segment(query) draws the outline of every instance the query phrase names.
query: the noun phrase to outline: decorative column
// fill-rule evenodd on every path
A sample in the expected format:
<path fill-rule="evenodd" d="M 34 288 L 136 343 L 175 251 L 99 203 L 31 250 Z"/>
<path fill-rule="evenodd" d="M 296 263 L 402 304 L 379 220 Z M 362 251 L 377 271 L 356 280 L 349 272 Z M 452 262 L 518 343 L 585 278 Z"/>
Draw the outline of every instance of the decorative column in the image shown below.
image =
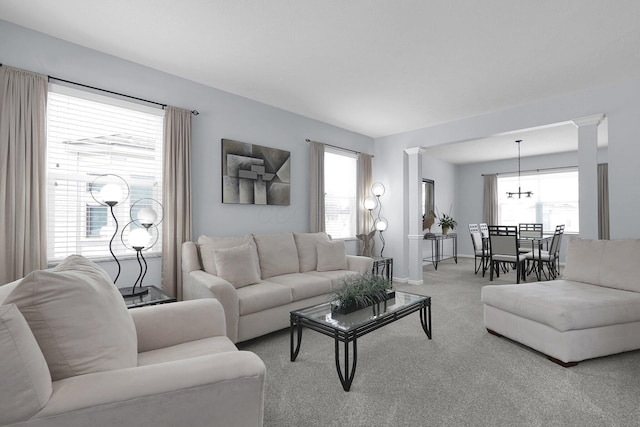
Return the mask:
<path fill-rule="evenodd" d="M 604 118 L 604 114 L 598 114 L 575 119 L 571 122 L 578 128 L 578 158 L 579 180 L 579 207 L 580 237 L 588 239 L 598 239 L 598 197 L 597 190 L 598 186 L 597 173 L 597 165 L 598 161 L 597 150 L 597 128 Z"/>
<path fill-rule="evenodd" d="M 420 285 L 423 283 L 422 261 L 423 238 L 422 229 L 422 154 L 426 151 L 419 147 L 405 149 L 408 159 L 407 163 L 408 171 L 407 195 L 408 203 L 404 206 L 408 206 L 408 211 L 404 218 L 405 224 L 405 229 L 408 229 L 408 253 L 406 259 L 408 259 L 409 284 Z"/>

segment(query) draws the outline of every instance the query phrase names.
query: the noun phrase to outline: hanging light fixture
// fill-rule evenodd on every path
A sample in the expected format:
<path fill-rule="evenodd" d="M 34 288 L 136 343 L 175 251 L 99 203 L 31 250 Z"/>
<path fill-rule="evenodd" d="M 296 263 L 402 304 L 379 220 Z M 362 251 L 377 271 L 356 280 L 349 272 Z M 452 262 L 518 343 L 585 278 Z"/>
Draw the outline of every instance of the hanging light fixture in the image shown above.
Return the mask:
<path fill-rule="evenodd" d="M 529 191 L 521 191 L 520 180 L 521 169 L 520 168 L 520 144 L 523 140 L 518 140 L 514 141 L 518 144 L 518 192 L 507 192 L 508 198 L 513 198 L 513 196 L 517 195 L 519 199 L 520 199 L 522 195 L 525 195 L 530 198 L 533 194 L 533 192 Z"/>

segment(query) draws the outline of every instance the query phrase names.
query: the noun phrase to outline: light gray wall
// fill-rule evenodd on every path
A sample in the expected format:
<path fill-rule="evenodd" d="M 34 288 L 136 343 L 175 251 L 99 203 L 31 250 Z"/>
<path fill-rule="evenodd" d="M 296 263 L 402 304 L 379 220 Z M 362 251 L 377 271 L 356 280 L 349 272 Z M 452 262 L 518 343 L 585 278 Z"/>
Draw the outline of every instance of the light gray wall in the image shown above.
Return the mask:
<path fill-rule="evenodd" d="M 640 79 L 585 91 L 564 95 L 512 108 L 418 130 L 376 139 L 375 146 L 374 179 L 383 181 L 390 188 L 401 187 L 406 178 L 402 153 L 408 147 L 428 147 L 453 142 L 475 139 L 512 131 L 563 122 L 604 112 L 608 119 L 609 145 L 607 154 L 609 167 L 611 239 L 640 238 L 640 224 L 634 217 L 640 206 L 640 191 L 634 191 L 636 182 L 640 182 L 640 169 L 636 166 L 640 151 Z M 387 235 L 388 256 L 394 256 L 394 273 L 398 279 L 408 278 L 408 257 L 407 234 L 401 222 L 410 220 L 412 214 L 404 211 L 407 205 L 403 199 L 407 194 L 402 191 L 390 192 L 388 204 L 395 210 L 388 213 L 389 221 L 397 221 Z M 462 209 L 469 210 L 461 205 L 460 198 L 456 197 L 454 211 L 460 213 Z M 460 178 L 457 189 L 464 191 L 465 183 Z M 467 223 L 473 215 L 461 218 Z M 442 189 L 436 184 L 436 193 Z M 514 170 L 512 165 L 507 170 Z M 476 215 L 482 214 L 480 209 Z M 479 172 L 475 179 L 479 179 Z"/>
<path fill-rule="evenodd" d="M 193 117 L 192 152 L 192 185 L 194 238 L 201 234 L 212 234 L 230 236 L 254 232 L 308 231 L 309 204 L 308 191 L 309 150 L 306 138 L 336 145 L 373 155 L 373 139 L 351 132 L 174 76 L 35 32 L 0 20 L 0 62 L 7 65 L 183 108 L 199 110 L 200 115 Z M 221 142 L 222 137 L 290 151 L 292 169 L 291 206 L 258 206 L 221 204 Z M 139 270 L 136 261 L 124 261 L 120 285 L 135 281 Z M 145 283 L 160 283 L 160 258 L 149 259 L 149 270 Z M 101 263 L 110 274 L 115 275 L 115 262 Z M 355 253 L 355 242 L 349 242 L 348 249 L 350 253 Z"/>

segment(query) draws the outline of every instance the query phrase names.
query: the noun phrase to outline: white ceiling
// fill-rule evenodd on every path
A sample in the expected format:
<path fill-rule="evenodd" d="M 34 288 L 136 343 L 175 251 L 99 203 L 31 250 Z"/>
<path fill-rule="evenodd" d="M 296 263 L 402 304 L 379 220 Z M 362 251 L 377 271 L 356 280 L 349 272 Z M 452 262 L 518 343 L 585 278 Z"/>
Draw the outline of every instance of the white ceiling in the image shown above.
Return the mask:
<path fill-rule="evenodd" d="M 0 0 L 0 19 L 242 96 L 373 137 L 395 134 L 505 108 L 556 95 L 611 83 L 640 76 L 640 2 L 636 0 L 513 0 L 507 1 L 437 0 L 74 0 Z"/>

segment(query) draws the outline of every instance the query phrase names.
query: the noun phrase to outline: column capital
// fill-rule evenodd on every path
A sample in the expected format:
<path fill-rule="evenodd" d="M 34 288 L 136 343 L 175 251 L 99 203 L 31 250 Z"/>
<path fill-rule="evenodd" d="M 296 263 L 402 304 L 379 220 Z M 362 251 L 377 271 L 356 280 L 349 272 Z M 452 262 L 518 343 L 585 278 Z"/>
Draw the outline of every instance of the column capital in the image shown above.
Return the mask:
<path fill-rule="evenodd" d="M 424 148 L 418 147 L 412 147 L 404 150 L 407 154 L 411 155 L 420 154 L 424 154 L 426 150 Z"/>
<path fill-rule="evenodd" d="M 595 114 L 597 115 L 592 115 L 574 119 L 573 118 L 572 123 L 578 128 L 584 126 L 594 125 L 597 126 L 604 120 L 604 114 Z"/>

